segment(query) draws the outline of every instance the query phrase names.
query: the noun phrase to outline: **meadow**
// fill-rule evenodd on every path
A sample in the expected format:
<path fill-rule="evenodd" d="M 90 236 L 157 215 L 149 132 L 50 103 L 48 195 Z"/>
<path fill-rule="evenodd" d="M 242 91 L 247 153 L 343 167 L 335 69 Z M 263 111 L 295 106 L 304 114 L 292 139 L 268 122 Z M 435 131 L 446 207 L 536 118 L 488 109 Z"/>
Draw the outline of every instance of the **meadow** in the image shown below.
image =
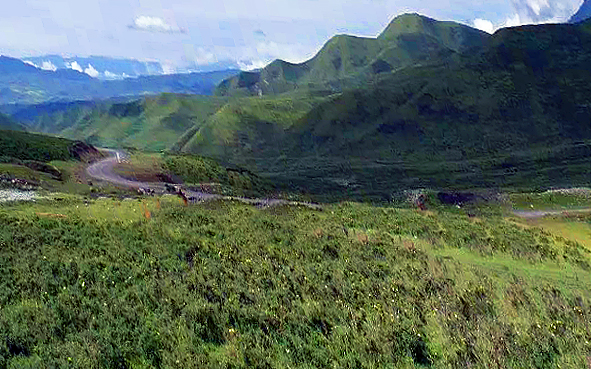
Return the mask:
<path fill-rule="evenodd" d="M 216 201 L 185 207 L 178 198 L 169 196 L 123 201 L 105 198 L 93 200 L 71 195 L 58 195 L 32 204 L 4 204 L 0 209 L 0 367 L 159 368 L 209 367 L 214 368 L 310 368 L 314 367 L 361 368 L 464 368 L 584 368 L 591 358 L 591 252 L 584 245 L 551 231 L 490 212 L 468 216 L 455 208 L 435 207 L 426 211 L 353 203 L 326 205 L 320 211 L 297 207 L 258 208 L 228 201 Z"/>

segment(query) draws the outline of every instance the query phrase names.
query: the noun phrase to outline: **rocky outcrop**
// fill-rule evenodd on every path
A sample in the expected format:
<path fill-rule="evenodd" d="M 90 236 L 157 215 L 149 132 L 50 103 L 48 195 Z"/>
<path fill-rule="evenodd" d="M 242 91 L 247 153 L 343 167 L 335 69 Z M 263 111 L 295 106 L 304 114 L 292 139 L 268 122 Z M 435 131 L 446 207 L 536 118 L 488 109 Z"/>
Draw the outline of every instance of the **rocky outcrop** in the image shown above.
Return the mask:
<path fill-rule="evenodd" d="M 69 149 L 70 154 L 76 159 L 82 161 L 88 162 L 92 162 L 105 157 L 106 156 L 93 146 L 84 142 L 80 141 L 76 141 Z"/>

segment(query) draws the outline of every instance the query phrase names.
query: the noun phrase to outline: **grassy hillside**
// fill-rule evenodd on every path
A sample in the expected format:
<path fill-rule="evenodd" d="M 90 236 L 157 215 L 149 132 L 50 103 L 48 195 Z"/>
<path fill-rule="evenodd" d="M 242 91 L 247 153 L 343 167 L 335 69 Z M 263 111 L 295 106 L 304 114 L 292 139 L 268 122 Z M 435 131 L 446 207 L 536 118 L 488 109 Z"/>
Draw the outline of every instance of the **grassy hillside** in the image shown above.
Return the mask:
<path fill-rule="evenodd" d="M 70 150 L 74 142 L 70 140 L 66 139 L 35 134 L 13 131 L 4 131 L 0 130 L 0 156 L 8 160 L 12 158 L 20 160 L 33 160 L 43 162 L 48 162 L 54 160 L 61 160 L 66 161 L 74 158 Z"/>
<path fill-rule="evenodd" d="M 65 103 L 55 107 L 48 106 L 45 112 L 34 117 L 28 117 L 29 125 L 35 130 L 59 135 L 67 138 L 84 140 L 96 146 L 119 147 L 126 146 L 153 151 L 163 150 L 175 143 L 184 132 L 195 125 L 199 126 L 208 116 L 214 113 L 225 103 L 227 99 L 202 96 L 166 94 L 155 97 L 148 97 L 137 100 L 119 102 L 115 101 Z"/>
<path fill-rule="evenodd" d="M 208 193 L 256 198 L 270 197 L 276 197 L 281 190 L 277 187 L 253 173 L 238 167 L 225 167 L 211 159 L 194 155 L 156 154 L 137 153 L 132 155 L 123 163 L 118 164 L 115 168 L 115 172 L 124 177 L 134 180 L 151 183 L 158 182 L 172 182 L 181 183 L 187 188 Z"/>
<path fill-rule="evenodd" d="M 352 84 L 360 83 L 381 73 L 386 73 L 411 65 L 436 59 L 446 58 L 455 53 L 474 48 L 481 49 L 487 42 L 488 34 L 453 22 L 440 22 L 415 14 L 405 14 L 394 19 L 384 32 L 377 38 L 364 38 L 345 35 L 338 35 L 329 40 L 314 58 L 301 64 L 291 64 L 278 59 L 259 72 L 244 72 L 221 83 L 217 89 L 216 94 L 236 96 L 277 94 L 298 89 L 330 89 L 339 90 Z"/>
<path fill-rule="evenodd" d="M 433 62 L 383 74 L 358 88 L 324 97 L 312 98 L 304 93 L 267 98 L 251 98 L 243 100 L 241 109 L 224 110 L 224 114 L 217 114 L 183 147 L 184 151 L 208 155 L 265 173 L 277 180 L 290 182 L 312 191 L 372 198 L 387 197 L 400 188 L 417 187 L 546 187 L 589 183 L 589 162 L 591 86 L 591 41 L 590 24 L 551 25 L 510 28 L 496 32 L 483 52 L 459 54 L 440 63 Z M 268 113 L 244 114 L 248 106 L 270 104 L 283 98 L 290 99 L 295 106 L 300 99 L 312 101 L 309 106 L 290 116 L 272 116 Z M 223 130 L 217 127 L 235 127 Z"/>
<path fill-rule="evenodd" d="M 120 202 L 106 199 L 86 202 L 72 198 L 0 207 L 0 367 L 50 366 L 80 368 L 140 367 L 144 368 L 225 367 L 353 367 L 446 368 L 450 367 L 503 368 L 584 368 L 591 350 L 589 324 L 591 313 L 590 252 L 579 244 L 536 227 L 527 227 L 499 217 L 473 218 L 446 212 L 423 212 L 349 204 L 327 207 L 324 212 L 294 208 L 261 209 L 223 202 L 185 208 L 174 197 L 155 200 Z"/>
<path fill-rule="evenodd" d="M 324 99 L 324 97 L 304 95 L 289 94 L 276 97 L 271 97 L 263 99 L 246 97 L 232 100 L 215 114 L 211 116 L 183 147 L 184 151 L 190 152 L 197 148 L 203 155 L 219 157 L 224 162 L 229 162 L 245 148 L 249 153 L 258 152 L 267 152 L 271 155 L 278 152 L 283 132 L 292 128 L 299 122 L 311 108 Z M 240 164 L 244 164 L 253 157 L 247 154 Z M 251 162 L 250 166 L 257 164 Z"/>

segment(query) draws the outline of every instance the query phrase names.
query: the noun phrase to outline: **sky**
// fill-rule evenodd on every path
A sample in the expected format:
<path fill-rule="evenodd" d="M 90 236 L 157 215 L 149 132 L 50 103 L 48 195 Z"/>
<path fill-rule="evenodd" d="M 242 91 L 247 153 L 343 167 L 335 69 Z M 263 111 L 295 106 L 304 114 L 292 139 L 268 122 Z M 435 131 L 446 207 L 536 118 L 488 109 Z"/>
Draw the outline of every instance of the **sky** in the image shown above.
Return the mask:
<path fill-rule="evenodd" d="M 86 56 L 97 55 L 144 60 L 159 61 L 167 73 L 188 69 L 197 70 L 204 66 L 217 63 L 231 62 L 243 69 L 258 68 L 277 58 L 293 62 L 301 62 L 313 56 L 331 36 L 342 33 L 372 37 L 377 36 L 395 16 L 409 12 L 414 12 L 440 20 L 453 20 L 490 32 L 505 26 L 566 21 L 578 8 L 583 0 L 493 0 L 483 1 L 461 0 L 212 0 L 0 0 L 3 4 L 0 14 L 0 54 L 19 58 L 52 54 L 67 56 Z M 94 72 L 86 66 L 72 65 L 74 69 L 89 70 L 89 74 Z"/>

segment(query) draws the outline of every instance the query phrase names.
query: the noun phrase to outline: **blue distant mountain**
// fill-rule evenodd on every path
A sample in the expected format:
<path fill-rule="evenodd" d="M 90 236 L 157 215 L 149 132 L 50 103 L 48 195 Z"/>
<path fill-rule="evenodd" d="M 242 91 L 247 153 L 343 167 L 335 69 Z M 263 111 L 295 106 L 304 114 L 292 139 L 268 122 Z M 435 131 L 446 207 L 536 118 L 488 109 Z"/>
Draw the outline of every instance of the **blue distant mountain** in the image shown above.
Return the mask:
<path fill-rule="evenodd" d="M 20 58 L 25 63 L 38 68 L 51 71 L 58 70 L 77 70 L 84 73 L 101 80 L 112 80 L 143 76 L 170 74 L 170 71 L 166 71 L 160 62 L 156 61 L 143 61 L 132 59 L 124 59 L 101 56 L 77 57 L 63 57 L 59 55 L 44 55 L 46 56 L 28 57 Z M 175 73 L 208 72 L 239 69 L 235 61 L 220 61 L 212 64 L 200 66 L 195 65 L 189 66 L 181 70 L 174 71 Z"/>
<path fill-rule="evenodd" d="M 82 71 L 87 71 L 88 74 L 99 79 L 117 79 L 129 77 L 136 77 L 144 75 L 157 75 L 165 73 L 162 66 L 158 61 L 142 61 L 131 59 L 120 59 L 100 56 L 80 57 L 64 57 L 57 55 L 47 55 L 43 56 L 22 58 L 24 62 L 45 70 L 78 69 Z"/>
<path fill-rule="evenodd" d="M 577 23 L 585 20 L 591 18 L 591 1 L 589 0 L 585 0 L 584 2 L 576 13 L 570 18 L 569 22 L 572 23 Z"/>
<path fill-rule="evenodd" d="M 172 74 L 150 74 L 154 65 L 146 64 L 144 69 L 136 68 L 137 73 L 147 73 L 143 75 L 137 75 L 132 78 L 122 78 L 129 75 L 123 72 L 123 67 L 117 71 L 122 73 L 116 78 L 98 78 L 99 69 L 109 63 L 92 65 L 92 71 L 89 66 L 83 66 L 76 60 L 75 69 L 69 68 L 59 68 L 49 59 L 44 59 L 45 64 L 40 69 L 32 59 L 27 62 L 18 59 L 0 55 L 0 105 L 7 104 L 35 104 L 47 102 L 82 100 L 105 99 L 116 97 L 159 94 L 164 92 L 209 95 L 221 81 L 238 73 L 238 70 L 227 70 L 208 72 Z M 129 66 L 135 65 L 130 62 Z"/>

